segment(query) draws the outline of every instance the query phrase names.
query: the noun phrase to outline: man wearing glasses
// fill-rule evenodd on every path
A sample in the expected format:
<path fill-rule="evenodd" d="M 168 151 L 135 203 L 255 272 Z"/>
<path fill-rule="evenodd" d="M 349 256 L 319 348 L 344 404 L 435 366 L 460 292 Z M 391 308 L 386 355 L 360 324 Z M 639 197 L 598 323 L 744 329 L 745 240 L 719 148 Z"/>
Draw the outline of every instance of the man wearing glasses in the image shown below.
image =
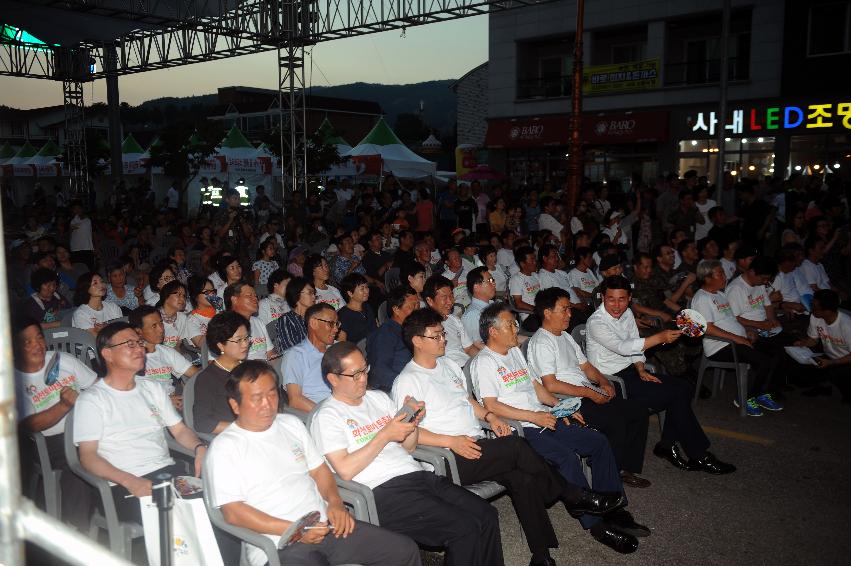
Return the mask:
<path fill-rule="evenodd" d="M 554 564 L 548 549 L 558 547 L 558 541 L 547 512 L 547 506 L 559 500 L 564 502 L 569 511 L 599 513 L 610 511 L 621 503 L 620 494 L 597 494 L 566 483 L 521 437 L 513 435 L 510 427 L 492 412 L 485 409 L 468 393 L 462 370 L 452 359 L 445 355 L 447 336 L 440 315 L 429 309 L 420 309 L 409 316 L 403 325 L 404 339 L 413 352 L 413 358 L 394 382 L 393 399 L 400 408 L 409 397 L 426 403 L 430 409 L 419 425 L 419 444 L 447 448 L 455 453 L 461 485 L 469 485 L 484 481 L 496 481 L 507 488 L 532 555 L 531 566 Z M 486 438 L 480 421 L 486 421 L 497 437 Z"/>
<path fill-rule="evenodd" d="M 329 396 L 331 392 L 322 376 L 321 363 L 323 355 L 330 346 L 334 344 L 340 325 L 336 310 L 327 303 L 316 303 L 305 311 L 305 322 L 307 329 L 307 337 L 288 351 L 282 370 L 284 376 L 290 407 L 307 412 L 311 411 L 318 403 Z"/>
<path fill-rule="evenodd" d="M 102 367 L 106 367 L 106 375 L 78 397 L 74 414 L 74 442 L 79 448 L 80 463 L 89 472 L 113 483 L 113 495 L 120 520 L 142 522 L 139 502 L 132 498 L 125 498 L 128 494 L 137 497 L 151 495 L 152 479 L 159 473 L 168 472 L 175 476 L 184 474 L 183 467 L 176 464 L 169 454 L 164 428 L 168 430 L 181 445 L 195 453 L 194 470 L 196 476 L 200 475 L 202 461 L 206 452 L 206 445 L 185 425 L 172 405 L 164 388 L 147 380 L 136 381 L 135 376 L 145 366 L 145 343 L 129 323 L 116 322 L 108 325 L 99 333 L 96 344 Z"/>
<path fill-rule="evenodd" d="M 404 402 L 409 412 L 398 412 L 392 400 L 382 391 L 367 391 L 369 366 L 357 345 L 342 341 L 328 349 L 322 360 L 322 373 L 332 390 L 332 395 L 319 406 L 310 426 L 312 436 L 320 452 L 340 477 L 362 483 L 372 489 L 382 528 L 409 536 L 422 545 L 446 548 L 445 565 L 450 566 L 500 566 L 504 564 L 497 511 L 488 502 L 445 478 L 424 470 L 411 456 L 418 442 L 418 425 L 425 416 L 425 404 L 405 397 Z"/>
<path fill-rule="evenodd" d="M 249 283 L 238 282 L 230 285 L 224 290 L 224 298 L 225 308 L 241 315 L 249 321 L 251 338 L 248 356 L 248 360 L 269 360 L 275 357 L 274 345 L 268 334 L 265 326 L 256 315 L 259 308 L 259 302 L 255 289 Z"/>
<path fill-rule="evenodd" d="M 467 277 L 467 285 L 472 298 L 470 304 L 466 309 L 461 319 L 464 329 L 468 336 L 476 339 L 477 345 L 482 343 L 478 340 L 479 334 L 479 320 L 482 312 L 494 299 L 496 292 L 495 279 L 487 267 L 482 266 L 471 270 Z"/>
<path fill-rule="evenodd" d="M 445 355 L 461 367 L 463 367 L 471 357 L 476 355 L 483 346 L 480 340 L 474 340 L 466 331 L 459 317 L 452 313 L 454 301 L 452 282 L 440 275 L 433 275 L 426 282 L 423 288 L 422 295 L 428 306 L 442 318 L 446 337 Z"/>

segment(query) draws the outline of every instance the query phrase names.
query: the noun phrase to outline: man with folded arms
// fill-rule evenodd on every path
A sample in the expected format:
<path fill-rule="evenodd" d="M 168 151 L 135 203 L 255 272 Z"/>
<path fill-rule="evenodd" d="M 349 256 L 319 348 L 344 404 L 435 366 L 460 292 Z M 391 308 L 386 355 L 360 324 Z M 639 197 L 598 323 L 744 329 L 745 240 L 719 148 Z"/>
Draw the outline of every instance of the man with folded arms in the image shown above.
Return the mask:
<path fill-rule="evenodd" d="M 664 330 L 646 338 L 641 338 L 632 312 L 629 308 L 632 288 L 626 278 L 620 276 L 606 278 L 601 285 L 603 303 L 589 318 L 586 350 L 588 359 L 603 374 L 620 376 L 625 383 L 629 398 L 641 402 L 651 411 L 667 411 L 661 439 L 654 448 L 654 454 L 682 470 L 702 470 L 712 474 L 727 474 L 735 471 L 735 466 L 718 460 L 709 450 L 710 443 L 693 412 L 691 404 L 692 389 L 686 381 L 668 376 L 656 376 L 646 370 L 644 351 L 659 345 L 674 342 L 682 336 L 681 330 Z M 680 453 L 678 442 L 691 460 L 686 460 Z"/>
<path fill-rule="evenodd" d="M 548 549 L 558 547 L 558 541 L 546 510 L 547 506 L 558 500 L 563 501 L 569 510 L 592 512 L 610 511 L 621 502 L 618 494 L 596 494 L 565 483 L 521 437 L 513 435 L 509 426 L 474 400 L 468 391 L 462 369 L 445 354 L 446 334 L 439 314 L 429 309 L 420 309 L 409 316 L 403 326 L 404 338 L 413 352 L 413 359 L 403 370 L 394 383 L 393 398 L 399 408 L 408 397 L 425 402 L 430 408 L 419 427 L 419 444 L 447 448 L 455 453 L 461 485 L 468 485 L 484 481 L 495 481 L 506 487 L 532 553 L 530 565 L 554 565 Z M 479 420 L 485 421 L 497 437 L 486 438 Z"/>
<path fill-rule="evenodd" d="M 581 349 L 568 332 L 571 316 L 570 294 L 564 289 L 551 288 L 537 293 L 535 309 L 542 322 L 542 326 L 530 339 L 527 354 L 528 363 L 533 375 L 552 394 L 581 398 L 581 413 L 587 423 L 606 435 L 620 470 L 623 483 L 632 487 L 644 488 L 650 485 L 649 481 L 636 475 L 643 469 L 649 414 L 644 404 L 618 396 L 612 384 L 599 370 L 589 363 Z"/>
<path fill-rule="evenodd" d="M 579 457 L 587 457 L 593 469 L 593 487 L 594 491 L 623 495 L 623 488 L 614 456 L 604 435 L 576 424 L 570 425 L 563 419 L 557 419 L 549 409 L 558 402 L 541 384 L 531 378 L 529 369 L 517 344 L 519 327 L 509 307 L 503 303 L 496 303 L 483 310 L 480 320 L 480 336 L 487 345 L 470 363 L 472 381 L 486 409 L 499 417 L 517 420 L 522 424 L 526 440 L 539 455 L 557 467 L 563 478 L 571 484 L 587 488 L 588 484 L 582 469 Z M 647 536 L 650 530 L 636 523 L 627 511 L 615 511 L 604 517 L 593 516 L 588 513 L 579 514 L 579 522 L 599 542 L 621 553 L 633 553 L 639 545 L 635 535 Z M 574 413 L 573 418 L 579 423 L 583 422 L 580 414 Z"/>
<path fill-rule="evenodd" d="M 279 550 L 280 562 L 289 566 L 322 566 L 332 564 L 357 563 L 366 566 L 419 566 L 420 560 L 417 546 L 408 538 L 353 519 L 345 509 L 332 475 L 300 420 L 292 415 L 278 414 L 278 389 L 274 371 L 264 362 L 255 360 L 242 363 L 231 373 L 226 385 L 229 404 L 237 418 L 211 444 L 204 472 L 209 475 L 212 504 L 220 509 L 227 523 L 266 535 L 276 543 L 293 522 L 312 512 L 319 512 L 319 522 L 303 532 L 301 540 Z M 248 546 L 248 562 L 253 566 L 266 564 L 266 556 L 258 547 Z"/>
<path fill-rule="evenodd" d="M 335 472 L 344 479 L 357 481 L 372 489 L 381 527 L 407 536 L 426 546 L 446 548 L 445 566 L 501 566 L 503 559 L 497 510 L 487 502 L 445 478 L 424 470 L 411 456 L 418 440 L 418 425 L 425 416 L 426 407 L 422 401 L 403 399 L 411 414 L 398 411 L 389 397 L 381 391 L 366 391 L 369 366 L 359 348 L 350 342 L 341 342 L 329 348 L 323 357 L 322 371 L 332 390 L 332 395 L 317 408 L 310 427 L 312 438 Z"/>

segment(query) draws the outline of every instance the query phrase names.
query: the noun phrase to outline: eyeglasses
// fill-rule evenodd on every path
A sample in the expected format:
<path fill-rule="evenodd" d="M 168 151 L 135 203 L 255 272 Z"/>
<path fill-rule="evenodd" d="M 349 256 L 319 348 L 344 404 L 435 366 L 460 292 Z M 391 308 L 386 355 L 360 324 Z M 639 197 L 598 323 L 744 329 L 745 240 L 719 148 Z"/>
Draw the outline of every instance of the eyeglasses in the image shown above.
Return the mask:
<path fill-rule="evenodd" d="M 367 378 L 367 375 L 370 370 L 370 365 L 367 365 L 366 367 L 356 371 L 351 374 L 339 373 L 336 375 L 341 376 L 350 377 L 354 381 L 360 380 L 362 378 Z"/>
<path fill-rule="evenodd" d="M 491 277 L 483 280 L 484 283 L 493 284 L 495 283 L 495 279 Z"/>
<path fill-rule="evenodd" d="M 226 340 L 226 342 L 229 342 L 239 344 L 243 344 L 248 343 L 251 339 L 251 335 L 249 334 L 243 337 L 239 337 Z"/>
<path fill-rule="evenodd" d="M 433 340 L 437 342 L 441 341 L 445 341 L 447 335 L 445 331 L 432 336 L 422 335 L 418 335 L 421 337 Z"/>
<path fill-rule="evenodd" d="M 341 322 L 338 320 L 332 321 L 324 319 L 318 318 L 317 316 L 316 320 L 318 320 L 327 324 L 335 327 L 338 328 L 341 326 Z"/>
<path fill-rule="evenodd" d="M 131 349 L 136 348 L 145 348 L 146 342 L 147 341 L 139 339 L 137 340 L 131 339 L 119 343 L 111 345 L 107 345 L 106 348 L 114 348 L 126 345 Z"/>

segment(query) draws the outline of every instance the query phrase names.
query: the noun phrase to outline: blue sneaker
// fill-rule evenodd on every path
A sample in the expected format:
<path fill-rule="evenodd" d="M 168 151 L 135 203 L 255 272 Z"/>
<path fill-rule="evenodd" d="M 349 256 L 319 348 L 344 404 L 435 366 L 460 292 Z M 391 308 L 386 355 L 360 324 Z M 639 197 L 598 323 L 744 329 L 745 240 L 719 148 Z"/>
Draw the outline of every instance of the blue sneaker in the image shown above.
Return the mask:
<path fill-rule="evenodd" d="M 764 394 L 756 397 L 756 401 L 757 405 L 761 408 L 769 411 L 778 412 L 783 410 L 783 406 L 774 401 L 771 394 Z"/>
<path fill-rule="evenodd" d="M 751 398 L 747 400 L 746 407 L 746 416 L 758 417 L 763 416 L 763 412 L 760 406 L 757 402 L 757 398 Z M 738 399 L 734 399 L 733 403 L 735 407 L 739 408 L 740 404 Z"/>

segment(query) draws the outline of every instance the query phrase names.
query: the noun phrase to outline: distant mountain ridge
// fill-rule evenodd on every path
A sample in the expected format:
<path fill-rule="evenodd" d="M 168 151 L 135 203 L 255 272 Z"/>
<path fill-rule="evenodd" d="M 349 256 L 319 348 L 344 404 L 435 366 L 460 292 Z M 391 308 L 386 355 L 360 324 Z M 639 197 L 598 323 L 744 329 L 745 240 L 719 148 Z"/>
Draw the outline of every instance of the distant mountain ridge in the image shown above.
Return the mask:
<path fill-rule="evenodd" d="M 317 95 L 377 102 L 381 107 L 389 124 L 394 125 L 400 114 L 417 114 L 421 112 L 421 116 L 426 125 L 443 135 L 452 134 L 456 121 L 456 96 L 451 87 L 455 80 L 438 80 L 402 85 L 388 85 L 359 82 L 345 85 L 327 86 L 314 86 L 309 91 Z M 193 115 L 205 107 L 214 107 L 218 102 L 217 94 L 207 94 L 186 97 L 166 97 L 149 100 L 135 107 L 122 109 L 122 119 L 130 118 L 134 113 L 143 119 L 151 117 L 154 110 L 159 115 L 167 110 L 169 115 L 179 110 L 191 110 Z"/>

